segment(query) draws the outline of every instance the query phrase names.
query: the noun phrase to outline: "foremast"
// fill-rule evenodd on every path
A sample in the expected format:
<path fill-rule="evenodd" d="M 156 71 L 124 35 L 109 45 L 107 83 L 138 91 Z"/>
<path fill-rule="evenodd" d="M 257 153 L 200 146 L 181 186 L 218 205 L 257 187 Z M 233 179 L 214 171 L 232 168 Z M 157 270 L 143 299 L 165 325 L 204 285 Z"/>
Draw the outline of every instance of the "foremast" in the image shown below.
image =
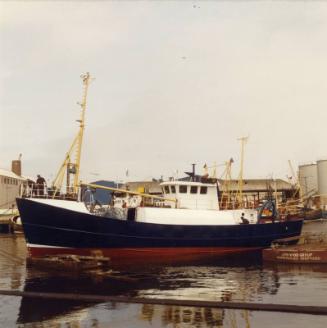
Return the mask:
<path fill-rule="evenodd" d="M 55 198 L 57 194 L 61 192 L 65 175 L 66 177 L 66 188 L 65 193 L 73 198 L 77 197 L 79 182 L 80 170 L 80 166 L 82 147 L 83 138 L 85 126 L 85 115 L 87 103 L 88 88 L 90 83 L 91 79 L 89 72 L 81 75 L 83 83 L 83 92 L 82 101 L 78 103 L 81 107 L 80 119 L 76 121 L 79 122 L 79 130 L 72 143 L 58 172 L 52 184 L 53 188 L 53 198 Z M 70 177 L 73 176 L 73 179 Z"/>

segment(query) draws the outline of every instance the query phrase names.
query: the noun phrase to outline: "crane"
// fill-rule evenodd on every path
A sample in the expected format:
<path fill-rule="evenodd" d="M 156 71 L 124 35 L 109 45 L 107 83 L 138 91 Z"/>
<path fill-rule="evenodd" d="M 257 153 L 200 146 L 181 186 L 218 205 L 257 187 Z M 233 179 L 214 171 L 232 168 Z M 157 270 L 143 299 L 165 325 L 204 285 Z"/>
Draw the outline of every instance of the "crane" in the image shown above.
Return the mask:
<path fill-rule="evenodd" d="M 224 203 L 225 199 L 226 201 L 226 208 L 230 208 L 228 207 L 231 206 L 231 193 L 230 189 L 231 179 L 231 175 L 232 165 L 234 162 L 233 158 L 230 158 L 230 160 L 225 162 L 225 169 L 222 175 L 224 181 L 222 187 L 223 192 L 222 193 L 220 203 L 220 207 L 223 207 Z M 226 199 L 227 196 L 227 201 Z"/>

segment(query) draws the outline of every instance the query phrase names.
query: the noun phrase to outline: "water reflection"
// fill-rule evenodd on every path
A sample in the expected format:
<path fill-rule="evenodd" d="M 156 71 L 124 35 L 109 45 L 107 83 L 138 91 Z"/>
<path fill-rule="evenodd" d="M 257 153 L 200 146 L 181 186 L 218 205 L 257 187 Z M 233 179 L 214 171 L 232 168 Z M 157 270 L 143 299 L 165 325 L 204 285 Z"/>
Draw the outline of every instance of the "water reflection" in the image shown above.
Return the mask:
<path fill-rule="evenodd" d="M 204 266 L 176 266 L 171 267 L 149 266 L 133 270 L 121 267 L 119 271 L 105 271 L 97 270 L 80 274 L 75 274 L 63 272 L 46 271 L 40 271 L 32 267 L 27 267 L 27 274 L 23 291 L 90 294 L 103 295 L 122 295 L 138 297 L 149 297 L 229 301 L 242 301 L 252 299 L 267 279 L 258 269 L 258 264 L 256 260 L 240 266 L 234 262 L 223 261 L 223 266 L 208 264 Z M 138 305 L 140 316 L 144 322 L 160 321 L 162 326 L 167 326 L 177 327 L 181 324 L 193 327 L 222 327 L 224 319 L 224 310 L 220 309 L 197 308 L 187 307 L 150 305 Z M 61 317 L 69 317 L 82 314 L 84 309 L 90 309 L 96 304 L 76 301 L 64 301 L 35 299 L 22 297 L 17 324 L 37 323 L 42 321 L 55 322 Z M 111 303 L 110 308 L 115 310 L 117 305 Z M 126 304 L 119 304 L 120 308 L 130 306 Z M 93 325 L 97 327 L 97 322 L 93 320 Z M 277 288 L 275 284 L 270 292 Z"/>
<path fill-rule="evenodd" d="M 130 265 L 117 268 L 112 272 L 98 270 L 81 274 L 67 272 L 39 270 L 35 267 L 25 267 L 26 250 L 23 238 L 0 238 L 0 288 L 5 289 L 18 289 L 35 292 L 54 292 L 105 295 L 124 295 L 138 297 L 193 299 L 213 301 L 257 302 L 314 305 L 327 305 L 326 293 L 327 289 L 327 267 L 314 265 L 262 264 L 260 257 L 254 256 L 232 258 L 228 260 L 205 261 L 180 265 L 134 266 Z M 248 327 L 255 322 L 260 327 L 256 320 L 269 317 L 268 313 L 257 313 L 244 311 L 168 306 L 131 304 L 93 303 L 70 301 L 45 300 L 29 298 L 9 298 L 1 297 L 0 302 L 0 325 L 14 319 L 13 325 L 2 325 L 33 328 L 44 327 L 68 328 L 87 327 L 177 327 L 234 327 Z"/>
<path fill-rule="evenodd" d="M 223 327 L 224 317 L 224 310 L 222 309 L 201 308 L 169 306 L 143 305 L 141 309 L 141 314 L 143 319 L 150 322 L 154 321 L 154 317 L 160 317 L 161 319 L 162 326 L 180 327 L 186 325 L 192 327 Z"/>
<path fill-rule="evenodd" d="M 47 272 L 46 276 L 43 272 L 29 268 L 25 282 L 24 291 L 31 292 L 55 293 L 91 294 L 98 295 L 122 295 L 137 296 L 136 290 L 138 285 L 144 281 L 144 286 L 153 282 L 153 279 L 142 280 L 135 277 L 125 277 L 119 278 L 118 273 L 92 272 L 81 274 L 74 274 L 62 272 Z M 38 322 L 36 321 L 48 320 L 59 315 L 64 316 L 71 313 L 95 305 L 91 302 L 47 300 L 41 299 L 22 297 L 17 323 L 21 323 Z"/>
<path fill-rule="evenodd" d="M 264 263 L 264 269 L 268 269 L 271 270 L 276 274 L 288 272 L 290 273 L 299 274 L 304 273 L 302 274 L 311 273 L 322 273 L 326 278 L 327 269 L 327 265 L 325 264 L 313 264 L 315 263 L 307 264 L 302 264 L 290 263 L 292 264 L 284 263 L 280 263 L 266 262 L 268 263 Z"/>
<path fill-rule="evenodd" d="M 1 235 L 0 252 L 0 288 L 5 288 L 9 283 L 10 289 L 19 289 L 23 285 L 25 276 L 25 268 L 26 248 L 23 242 L 21 237 L 14 237 L 7 235 Z"/>
<path fill-rule="evenodd" d="M 64 317 L 74 312 L 74 316 L 77 317 L 79 322 L 83 318 L 82 314 L 86 315 L 87 313 L 86 308 L 92 304 L 83 303 L 75 301 L 46 300 L 22 297 L 21 303 L 17 320 L 17 324 L 35 323 L 32 327 L 50 327 L 51 319 L 55 318 L 56 319 L 53 323 L 53 327 L 60 327 L 59 323 L 60 321 L 59 319 Z M 74 326 L 78 327 L 80 326 L 75 324 Z"/>

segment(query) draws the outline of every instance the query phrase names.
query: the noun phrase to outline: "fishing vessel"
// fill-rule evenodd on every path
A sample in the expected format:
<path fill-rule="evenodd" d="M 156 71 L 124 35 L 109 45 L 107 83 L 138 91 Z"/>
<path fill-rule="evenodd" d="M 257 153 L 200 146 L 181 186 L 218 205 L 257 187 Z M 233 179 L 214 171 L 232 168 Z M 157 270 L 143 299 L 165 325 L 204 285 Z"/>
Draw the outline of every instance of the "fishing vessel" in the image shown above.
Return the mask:
<path fill-rule="evenodd" d="M 127 194 L 132 197 L 138 195 L 142 199 L 133 205 L 98 207 L 93 204 L 77 201 L 79 182 L 80 163 L 87 89 L 91 77 L 88 73 L 82 76 L 84 87 L 84 95 L 81 105 L 82 109 L 79 132 L 69 150 L 53 184 L 52 198 L 18 198 L 17 202 L 29 253 L 32 257 L 63 254 L 90 255 L 98 255 L 108 257 L 113 261 L 139 259 L 143 261 L 147 259 L 158 260 L 169 259 L 173 261 L 209 256 L 217 256 L 254 250 L 270 246 L 272 240 L 299 237 L 302 229 L 302 220 L 279 221 L 276 212 L 272 209 L 271 220 L 261 220 L 262 210 L 238 208 L 240 209 L 224 210 L 219 209 L 217 180 L 204 178 L 199 180 L 195 179 L 195 171 L 191 174 L 188 181 L 171 180 L 161 183 L 163 197 L 113 188 L 94 185 L 86 185 L 87 188 L 102 188 Z M 55 198 L 60 194 L 65 173 L 67 184 L 66 194 L 71 200 Z M 151 198 L 159 200 L 154 207 L 144 207 L 143 198 Z M 75 163 L 72 159 L 72 150 L 76 148 Z M 70 179 L 70 174 L 74 174 L 74 179 Z"/>
<path fill-rule="evenodd" d="M 241 252 L 268 247 L 274 240 L 279 239 L 300 237 L 303 220 L 282 221 L 274 220 L 262 224 L 258 218 L 258 210 L 252 209 L 220 210 L 218 202 L 217 188 L 216 184 L 188 181 L 169 181 L 162 183 L 164 195 L 163 207 L 145 207 L 115 208 L 110 206 L 93 211 L 83 202 L 53 199 L 36 199 L 20 198 L 16 200 L 20 213 L 28 249 L 31 256 L 40 256 L 60 254 L 97 255 L 108 257 L 112 260 L 157 258 L 183 259 L 203 256 L 222 255 Z"/>

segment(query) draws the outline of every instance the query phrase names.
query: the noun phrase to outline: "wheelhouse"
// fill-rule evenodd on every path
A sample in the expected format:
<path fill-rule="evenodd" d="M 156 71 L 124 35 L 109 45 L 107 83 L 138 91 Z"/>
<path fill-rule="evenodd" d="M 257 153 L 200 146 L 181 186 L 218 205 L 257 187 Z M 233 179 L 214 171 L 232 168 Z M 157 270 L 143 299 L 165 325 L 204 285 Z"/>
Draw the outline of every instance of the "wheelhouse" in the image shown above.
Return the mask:
<path fill-rule="evenodd" d="M 202 209 L 219 210 L 218 195 L 217 184 L 208 184 L 199 182 L 181 181 L 169 181 L 161 183 L 162 191 L 165 198 L 176 199 L 176 208 L 193 209 Z M 168 202 L 164 205 L 171 206 L 171 202 Z"/>

